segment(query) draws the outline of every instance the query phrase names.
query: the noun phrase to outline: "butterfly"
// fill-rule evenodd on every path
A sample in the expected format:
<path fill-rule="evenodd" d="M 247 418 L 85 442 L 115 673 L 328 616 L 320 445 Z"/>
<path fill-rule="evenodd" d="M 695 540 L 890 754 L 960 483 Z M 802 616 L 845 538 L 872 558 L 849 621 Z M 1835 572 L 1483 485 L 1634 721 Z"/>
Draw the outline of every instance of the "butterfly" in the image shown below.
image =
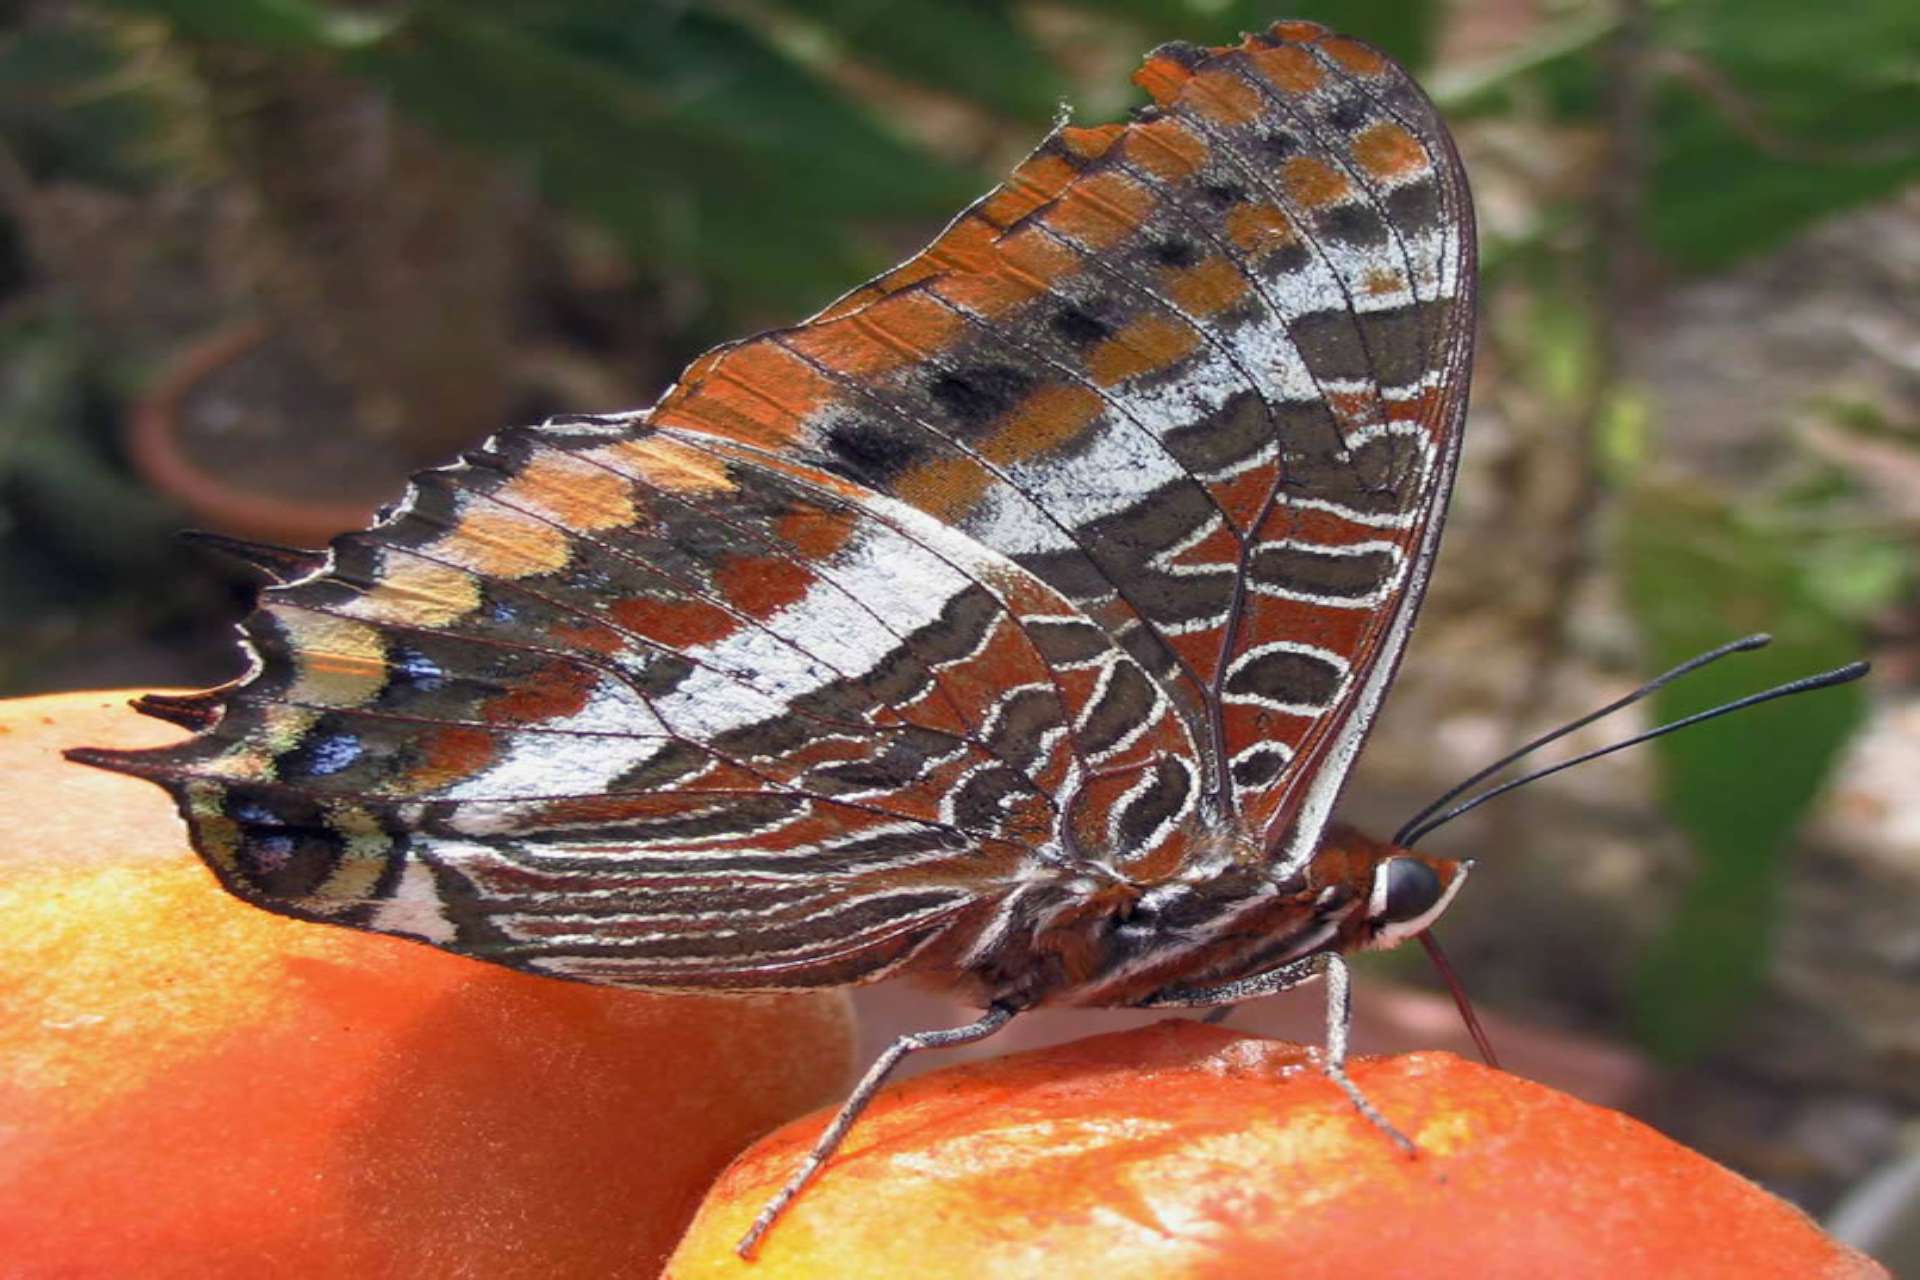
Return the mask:
<path fill-rule="evenodd" d="M 904 1038 L 875 1066 L 744 1248 L 825 1160 L 893 1063 L 916 1049 L 979 1039 L 1038 1006 L 1219 1006 L 1326 977 L 1330 996 L 1327 1071 L 1386 1128 L 1345 1078 L 1345 953 L 1419 935 L 1452 900 L 1468 870 L 1333 823 L 1335 803 L 1396 670 L 1434 561 L 1466 412 L 1474 326 L 1474 218 L 1464 172 L 1435 109 L 1405 72 L 1374 48 L 1306 22 L 1282 22 L 1232 47 L 1162 46 L 1134 77 L 1153 100 L 1125 123 L 1060 128 L 925 250 L 798 324 L 709 351 L 650 409 L 503 431 L 450 467 L 425 472 L 376 524 L 315 553 L 243 547 L 274 579 L 242 628 L 251 668 L 226 687 L 138 704 L 198 735 L 157 751 L 80 750 L 77 759 L 155 780 L 173 794 L 199 853 L 229 892 L 282 915 L 392 934 L 554 978 L 668 991 L 739 992 L 841 986 L 909 974 L 984 1010 L 969 1026 Z"/>

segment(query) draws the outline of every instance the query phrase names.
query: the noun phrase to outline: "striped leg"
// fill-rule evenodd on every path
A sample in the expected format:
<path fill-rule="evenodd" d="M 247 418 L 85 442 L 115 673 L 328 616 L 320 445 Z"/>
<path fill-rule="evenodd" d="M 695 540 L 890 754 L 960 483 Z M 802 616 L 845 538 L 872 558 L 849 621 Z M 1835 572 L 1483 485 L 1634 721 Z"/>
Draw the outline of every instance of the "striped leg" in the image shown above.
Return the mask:
<path fill-rule="evenodd" d="M 957 1028 L 902 1035 L 875 1061 L 790 1178 L 765 1206 L 735 1249 L 742 1258 L 749 1257 L 761 1238 L 787 1206 L 814 1177 L 844 1139 L 849 1130 L 893 1070 L 909 1054 L 918 1050 L 949 1047 L 980 1041 L 1002 1029 L 1015 1014 L 1012 1009 L 996 1005 L 989 1008 L 978 1021 Z"/>
<path fill-rule="evenodd" d="M 1351 1022 L 1351 1002 L 1349 970 L 1343 957 L 1338 952 L 1327 952 L 1312 958 L 1326 981 L 1327 999 L 1326 1045 L 1317 1055 L 1321 1069 L 1345 1094 L 1357 1111 L 1411 1157 L 1419 1154 L 1416 1145 L 1384 1116 L 1365 1096 L 1346 1073 L 1345 1068 Z"/>
<path fill-rule="evenodd" d="M 1325 1046 L 1313 1053 L 1319 1067 L 1344 1093 L 1358 1112 L 1410 1156 L 1417 1155 L 1416 1145 L 1394 1125 L 1364 1096 L 1345 1071 L 1351 1020 L 1350 970 L 1338 952 L 1321 952 L 1286 963 L 1264 972 L 1215 987 L 1169 988 L 1135 1007 L 1182 1007 L 1215 1006 L 1204 1022 L 1219 1022 L 1235 1003 L 1280 993 L 1318 977 L 1326 979 L 1327 998 Z"/>

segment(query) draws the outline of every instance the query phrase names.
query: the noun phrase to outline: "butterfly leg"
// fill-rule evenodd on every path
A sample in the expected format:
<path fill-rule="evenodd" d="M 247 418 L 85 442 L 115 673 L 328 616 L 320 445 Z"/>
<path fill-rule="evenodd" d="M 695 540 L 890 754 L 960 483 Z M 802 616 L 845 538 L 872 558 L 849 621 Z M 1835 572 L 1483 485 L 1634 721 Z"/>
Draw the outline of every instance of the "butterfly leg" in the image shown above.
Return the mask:
<path fill-rule="evenodd" d="M 1137 1003 L 1136 1008 L 1212 1006 L 1230 1008 L 1233 1003 L 1279 993 L 1319 977 L 1325 979 L 1327 995 L 1325 1046 L 1312 1052 L 1317 1064 L 1328 1078 L 1340 1088 L 1357 1111 L 1409 1156 L 1418 1155 L 1417 1146 L 1370 1102 L 1346 1073 L 1351 1017 L 1350 975 L 1346 962 L 1338 952 L 1320 952 L 1279 965 L 1270 970 L 1218 986 L 1189 988 L 1171 987 Z"/>
<path fill-rule="evenodd" d="M 901 1036 L 875 1061 L 793 1174 L 765 1206 L 736 1247 L 736 1253 L 747 1258 L 784 1209 L 814 1177 L 844 1139 L 849 1130 L 893 1070 L 909 1054 L 919 1050 L 957 1046 L 985 1039 L 1004 1027 L 1015 1014 L 1013 1009 L 995 1004 L 977 1021 L 958 1028 L 913 1033 Z"/>
<path fill-rule="evenodd" d="M 1210 1010 L 1201 1020 L 1205 1025 L 1217 1025 L 1223 1022 L 1234 1013 L 1237 1006 L 1233 1004 L 1225 1004 Z"/>
<path fill-rule="evenodd" d="M 1411 1157 L 1419 1154 L 1416 1145 L 1384 1116 L 1360 1090 L 1345 1071 L 1351 1022 L 1351 999 L 1349 970 L 1343 957 L 1338 952 L 1325 952 L 1312 959 L 1326 981 L 1327 1002 L 1325 1047 L 1316 1054 L 1323 1073 L 1339 1087 L 1359 1113 Z"/>

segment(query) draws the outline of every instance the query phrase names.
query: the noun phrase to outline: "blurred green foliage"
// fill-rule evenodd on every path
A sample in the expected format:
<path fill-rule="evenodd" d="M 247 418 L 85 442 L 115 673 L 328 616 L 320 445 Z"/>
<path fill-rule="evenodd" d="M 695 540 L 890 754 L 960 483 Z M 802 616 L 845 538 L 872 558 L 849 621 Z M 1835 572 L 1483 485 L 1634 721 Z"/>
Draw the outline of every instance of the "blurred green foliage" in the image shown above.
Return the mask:
<path fill-rule="evenodd" d="M 76 23 L 24 27 L 0 37 L 0 136 L 9 148 L 13 163 L 29 174 L 53 173 L 117 188 L 151 176 L 151 141 L 159 129 L 160 103 L 133 83 L 124 46 L 101 28 Z"/>
<path fill-rule="evenodd" d="M 1761 989 L 1786 873 L 1784 849 L 1866 710 L 1866 691 L 1855 683 L 1742 711 L 1738 715 L 1657 741 L 1665 812 L 1687 835 L 1698 858 L 1692 881 L 1642 961 L 1632 1005 L 1642 1042 L 1670 1059 L 1687 1060 L 1716 1043 Z M 1904 556 L 1888 537 L 1826 524 L 1821 556 L 1808 556 L 1808 504 L 1786 500 L 1769 511 L 1749 504 L 1738 510 L 1712 496 L 1650 485 L 1641 487 L 1624 513 L 1619 567 L 1652 670 L 1668 668 L 1741 634 L 1769 631 L 1774 644 L 1706 668 L 1654 695 L 1655 719 L 1669 721 L 1861 657 L 1863 618 L 1905 588 Z M 1856 578 L 1837 591 L 1826 580 L 1836 562 Z"/>
<path fill-rule="evenodd" d="M 601 0 L 417 0 L 372 11 L 313 0 L 106 0 L 115 8 L 165 19 L 182 38 L 328 59 L 386 88 L 398 102 L 451 139 L 508 155 L 529 166 L 553 200 L 605 225 L 638 261 L 692 267 L 734 304 L 788 308 L 816 303 L 875 266 L 857 232 L 878 220 L 938 216 L 978 193 L 985 177 L 919 146 L 849 95 L 835 70 L 850 61 L 907 86 L 949 94 L 1005 119 L 1041 125 L 1074 93 L 1024 7 L 1009 0 L 772 0 L 760 5 L 709 0 L 670 4 Z M 1844 6 L 1807 6 L 1795 0 L 1673 0 L 1650 7 L 1648 52 L 1655 89 L 1644 227 L 1652 245 L 1681 265 L 1714 268 L 1776 243 L 1814 218 L 1885 194 L 1920 175 L 1920 7 L 1907 0 L 1859 0 Z M 1513 111 L 1543 94 L 1561 123 L 1597 123 L 1606 111 L 1611 3 L 1588 0 L 1538 36 L 1539 60 L 1522 53 L 1451 97 L 1473 113 Z M 1269 0 L 1072 0 L 1066 5 L 1125 29 L 1107 37 L 1140 45 L 1167 38 L 1219 43 L 1280 16 Z M 1443 7 L 1428 0 L 1297 0 L 1280 8 L 1360 34 L 1416 67 L 1431 60 Z M 780 235 L 765 235 L 768 210 L 778 210 Z"/>
<path fill-rule="evenodd" d="M 449 138 L 527 164 L 552 200 L 605 226 L 639 263 L 692 269 L 737 310 L 785 310 L 819 303 L 880 266 L 858 232 L 876 222 L 949 214 L 980 193 L 987 178 L 915 144 L 837 84 L 835 71 L 848 60 L 916 89 L 944 92 L 1007 119 L 1043 126 L 1072 95 L 1070 84 L 1016 5 L 1005 0 L 923 0 L 911 6 L 867 0 L 780 0 L 760 6 L 716 2 L 619 4 L 613 0 L 418 0 L 374 14 L 316 0 L 110 0 L 115 8 L 165 19 L 182 39 L 326 59 L 385 88 L 396 102 Z M 1218 43 L 1272 20 L 1264 2 L 1084 1 L 1075 7 L 1133 28 L 1135 44 L 1173 37 Z M 1322 0 L 1293 8 L 1364 32 L 1399 56 L 1421 62 L 1429 50 L 1437 7 L 1391 0 L 1346 5 Z"/>
<path fill-rule="evenodd" d="M 1640 225 L 1650 244 L 1678 267 L 1715 270 L 1776 245 L 1817 218 L 1885 196 L 1920 177 L 1920 6 L 1909 0 L 1851 0 L 1845 4 L 1811 5 L 1798 0 L 1669 0 L 1647 6 L 1641 52 L 1654 97 L 1645 145 L 1650 157 Z M 1537 60 L 1521 52 L 1504 75 L 1480 77 L 1454 97 L 1460 107 L 1493 114 L 1521 111 L 1542 98 L 1560 124 L 1591 126 L 1604 123 L 1619 71 L 1605 55 L 1621 28 L 1614 3 L 1584 4 L 1536 40 Z"/>

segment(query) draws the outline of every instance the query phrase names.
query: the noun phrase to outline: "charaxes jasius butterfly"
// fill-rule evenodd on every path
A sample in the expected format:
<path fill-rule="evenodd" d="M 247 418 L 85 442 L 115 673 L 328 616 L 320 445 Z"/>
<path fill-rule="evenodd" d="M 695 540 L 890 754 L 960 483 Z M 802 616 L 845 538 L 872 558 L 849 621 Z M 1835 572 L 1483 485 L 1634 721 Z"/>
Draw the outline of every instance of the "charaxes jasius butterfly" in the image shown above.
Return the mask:
<path fill-rule="evenodd" d="M 252 669 L 227 687 L 139 704 L 200 733 L 177 747 L 75 756 L 156 781 L 173 793 L 203 859 L 234 895 L 286 915 L 394 934 L 538 974 L 666 991 L 761 991 L 861 983 L 903 974 L 967 996 L 986 1012 L 970 1026 L 902 1039 L 875 1067 L 756 1234 L 828 1153 L 890 1066 L 912 1049 L 979 1039 L 1036 1005 L 1211 1006 L 1329 978 L 1329 1073 L 1345 1087 L 1345 951 L 1390 945 L 1424 930 L 1460 889 L 1467 867 L 1329 825 L 1334 805 L 1400 659 L 1433 561 L 1460 445 L 1473 345 L 1475 224 L 1462 167 L 1433 107 L 1403 71 L 1374 49 L 1307 23 L 1284 22 L 1229 48 L 1161 47 L 1134 77 L 1154 99 L 1127 124 L 1061 128 L 923 252 L 799 324 L 706 353 L 652 409 L 505 431 L 451 467 L 426 472 L 377 524 L 318 553 L 250 552 L 276 579 L 243 627 Z"/>

